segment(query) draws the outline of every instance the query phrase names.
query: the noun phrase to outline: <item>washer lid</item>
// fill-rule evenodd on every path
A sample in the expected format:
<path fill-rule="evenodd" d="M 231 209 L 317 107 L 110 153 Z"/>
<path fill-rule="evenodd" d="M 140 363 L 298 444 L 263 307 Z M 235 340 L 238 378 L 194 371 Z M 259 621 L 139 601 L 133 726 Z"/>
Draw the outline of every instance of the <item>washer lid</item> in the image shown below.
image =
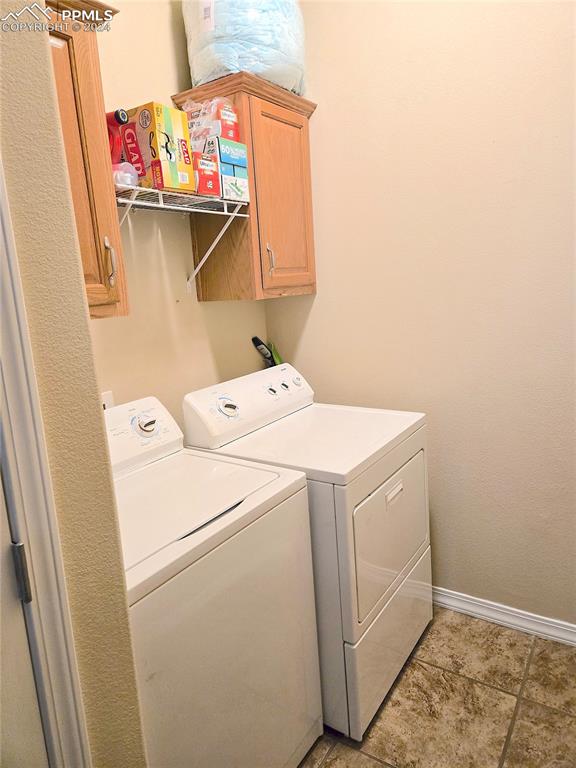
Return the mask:
<path fill-rule="evenodd" d="M 125 569 L 129 569 L 165 547 L 185 537 L 241 503 L 248 495 L 279 478 L 274 470 L 250 468 L 224 460 L 194 455 L 182 450 L 117 479 L 115 485 Z"/>
<path fill-rule="evenodd" d="M 217 449 L 217 453 L 303 470 L 310 479 L 342 485 L 348 483 L 370 465 L 405 439 L 425 423 L 425 414 L 417 413 L 315 403 Z"/>

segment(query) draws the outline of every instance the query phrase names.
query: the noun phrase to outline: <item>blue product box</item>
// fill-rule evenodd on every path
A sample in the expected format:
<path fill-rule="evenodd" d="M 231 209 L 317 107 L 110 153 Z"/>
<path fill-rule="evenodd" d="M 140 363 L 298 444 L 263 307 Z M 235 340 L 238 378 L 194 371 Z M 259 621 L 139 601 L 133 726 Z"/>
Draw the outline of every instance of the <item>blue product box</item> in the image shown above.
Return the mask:
<path fill-rule="evenodd" d="M 217 155 L 220 167 L 220 175 L 223 199 L 238 202 L 249 202 L 249 186 L 247 166 L 247 150 L 246 145 L 218 136 L 212 136 L 206 139 L 204 153 L 208 155 Z"/>
<path fill-rule="evenodd" d="M 245 144 L 237 142 L 218 136 L 212 136 L 207 139 L 204 151 L 207 154 L 217 154 L 219 159 L 220 163 L 243 167 L 247 167 L 247 148 Z"/>

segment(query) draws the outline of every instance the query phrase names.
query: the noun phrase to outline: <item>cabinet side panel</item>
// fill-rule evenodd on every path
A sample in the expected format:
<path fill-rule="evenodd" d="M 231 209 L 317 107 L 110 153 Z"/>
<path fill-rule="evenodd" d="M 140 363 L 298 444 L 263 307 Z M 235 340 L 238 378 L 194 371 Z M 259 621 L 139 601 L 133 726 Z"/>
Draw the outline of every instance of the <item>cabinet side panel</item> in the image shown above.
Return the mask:
<path fill-rule="evenodd" d="M 237 300 L 248 300 L 258 298 L 255 293 L 253 271 L 251 267 L 251 258 L 252 224 L 250 219 L 238 219 L 232 223 L 196 277 L 198 299 L 202 301 Z M 194 214 L 190 216 L 194 249 L 194 264 L 197 265 L 216 237 L 226 221 L 224 217 Z"/>
<path fill-rule="evenodd" d="M 100 284 L 100 268 L 95 240 L 89 191 L 87 182 L 82 143 L 79 127 L 79 118 L 77 112 L 69 44 L 66 39 L 51 35 L 50 41 L 62 131 L 66 152 L 67 163 L 76 222 L 76 226 L 82 257 L 84 277 L 87 287 Z M 100 287 L 105 291 L 104 285 Z"/>
<path fill-rule="evenodd" d="M 345 734 L 349 734 L 348 710 L 344 648 L 342 629 L 340 589 L 333 485 L 309 480 L 308 485 L 316 606 L 322 691 L 324 722 L 331 727 Z"/>
<path fill-rule="evenodd" d="M 73 32 L 75 50 L 80 52 L 76 54 L 75 63 L 78 73 L 78 80 L 80 91 L 80 100 L 89 167 L 89 177 L 93 194 L 96 225 L 96 236 L 99 246 L 103 250 L 104 278 L 114 300 L 104 305 L 92 307 L 90 311 L 93 317 L 128 315 L 128 300 L 119 222 L 112 173 L 112 169 L 102 87 L 96 32 Z M 112 265 L 112 255 L 106 251 L 104 244 L 107 238 L 116 256 Z M 114 286 L 108 284 L 108 276 L 113 268 L 115 272 Z"/>

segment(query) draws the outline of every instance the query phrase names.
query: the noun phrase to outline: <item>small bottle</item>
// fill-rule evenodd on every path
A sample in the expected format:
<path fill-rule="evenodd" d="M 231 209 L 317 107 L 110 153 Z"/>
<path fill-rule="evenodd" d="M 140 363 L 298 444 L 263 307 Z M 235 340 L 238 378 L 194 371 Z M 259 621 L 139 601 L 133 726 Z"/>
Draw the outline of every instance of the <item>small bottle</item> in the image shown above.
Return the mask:
<path fill-rule="evenodd" d="M 106 113 L 106 118 L 108 131 L 110 151 L 113 164 L 119 164 L 122 159 L 122 141 L 120 127 L 128 123 L 129 119 L 126 111 L 122 109 L 118 109 L 114 111 Z"/>

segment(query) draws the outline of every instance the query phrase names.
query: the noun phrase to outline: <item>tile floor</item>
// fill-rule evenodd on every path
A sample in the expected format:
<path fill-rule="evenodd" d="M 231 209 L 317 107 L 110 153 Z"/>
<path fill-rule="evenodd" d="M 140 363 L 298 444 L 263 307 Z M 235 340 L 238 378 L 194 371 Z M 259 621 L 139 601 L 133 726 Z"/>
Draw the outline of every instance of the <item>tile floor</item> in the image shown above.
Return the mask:
<path fill-rule="evenodd" d="M 436 608 L 434 620 L 418 645 L 360 744 L 332 732 L 321 737 L 302 764 L 301 768 L 479 768 L 576 768 L 576 648 L 526 634 L 441 608 Z"/>

